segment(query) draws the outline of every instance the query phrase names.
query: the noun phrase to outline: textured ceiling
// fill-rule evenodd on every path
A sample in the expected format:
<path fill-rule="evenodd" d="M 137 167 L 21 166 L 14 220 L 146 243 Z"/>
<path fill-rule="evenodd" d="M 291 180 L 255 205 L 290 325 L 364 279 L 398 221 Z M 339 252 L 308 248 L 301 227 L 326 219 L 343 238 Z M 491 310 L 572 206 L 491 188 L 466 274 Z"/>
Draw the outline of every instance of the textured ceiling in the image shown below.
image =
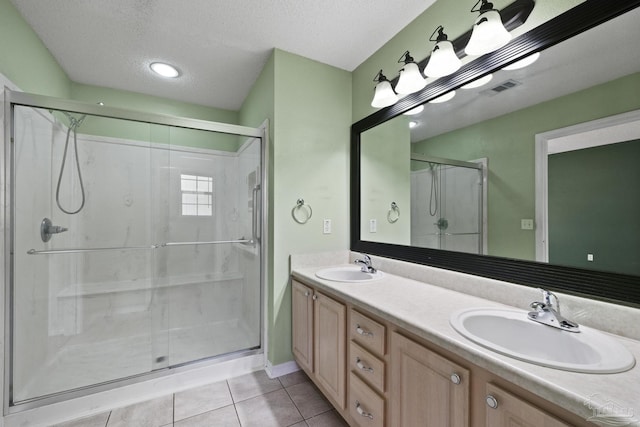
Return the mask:
<path fill-rule="evenodd" d="M 329 0 L 318 2 L 291 0 L 60 0 L 54 1 L 12 0 L 17 9 L 41 39 L 71 79 L 76 82 L 131 91 L 230 110 L 238 110 L 274 48 L 290 52 L 350 71 L 355 68 L 434 2 L 435 0 Z M 148 66 L 152 61 L 165 61 L 177 66 L 183 75 L 178 79 L 168 80 L 150 74 Z"/>

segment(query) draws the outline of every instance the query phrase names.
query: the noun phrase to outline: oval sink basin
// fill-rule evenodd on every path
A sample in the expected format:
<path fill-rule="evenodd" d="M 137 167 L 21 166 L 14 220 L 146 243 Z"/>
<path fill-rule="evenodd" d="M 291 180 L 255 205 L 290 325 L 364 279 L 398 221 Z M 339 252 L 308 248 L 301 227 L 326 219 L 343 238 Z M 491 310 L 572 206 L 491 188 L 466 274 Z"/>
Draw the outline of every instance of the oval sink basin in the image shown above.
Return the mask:
<path fill-rule="evenodd" d="M 628 349 L 615 339 L 598 331 L 581 325 L 578 333 L 568 332 L 529 320 L 526 311 L 511 309 L 489 308 L 476 308 L 455 312 L 450 319 L 450 323 L 457 332 L 474 342 L 489 349 L 517 359 L 540 365 L 568 371 L 587 373 L 616 373 L 631 369 L 635 364 L 635 358 Z"/>
<path fill-rule="evenodd" d="M 375 273 L 370 273 L 361 271 L 361 267 L 357 266 L 344 266 L 342 267 L 336 267 L 324 269 L 316 272 L 316 276 L 322 279 L 341 282 L 365 282 L 377 280 L 383 277 L 383 273 L 379 271 Z"/>

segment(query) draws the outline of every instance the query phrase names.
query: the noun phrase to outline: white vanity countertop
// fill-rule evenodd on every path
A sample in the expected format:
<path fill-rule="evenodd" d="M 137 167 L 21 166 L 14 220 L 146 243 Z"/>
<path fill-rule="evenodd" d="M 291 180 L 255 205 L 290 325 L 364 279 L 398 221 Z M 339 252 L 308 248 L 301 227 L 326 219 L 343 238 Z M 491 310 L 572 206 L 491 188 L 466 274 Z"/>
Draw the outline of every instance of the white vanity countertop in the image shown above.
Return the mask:
<path fill-rule="evenodd" d="M 636 357 L 636 366 L 627 372 L 615 374 L 588 374 L 562 371 L 525 362 L 493 352 L 465 338 L 453 329 L 449 322 L 451 314 L 459 310 L 478 307 L 509 307 L 503 304 L 441 287 L 387 273 L 381 279 L 364 283 L 348 283 L 323 280 L 314 275 L 321 267 L 294 268 L 291 273 L 294 277 L 391 322 L 439 346 L 455 353 L 475 364 L 560 406 L 599 425 L 617 425 L 640 426 L 640 342 L 632 339 L 616 336 Z M 607 412 L 617 424 L 608 423 L 603 411 Z M 620 420 L 626 420 L 629 424 L 619 424 Z"/>

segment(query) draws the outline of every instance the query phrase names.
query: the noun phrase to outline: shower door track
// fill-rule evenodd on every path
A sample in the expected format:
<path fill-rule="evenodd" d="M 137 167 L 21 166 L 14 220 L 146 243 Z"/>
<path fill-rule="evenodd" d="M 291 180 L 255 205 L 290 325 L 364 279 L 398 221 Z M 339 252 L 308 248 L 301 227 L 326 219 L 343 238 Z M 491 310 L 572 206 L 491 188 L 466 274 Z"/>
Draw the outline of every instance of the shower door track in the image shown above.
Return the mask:
<path fill-rule="evenodd" d="M 6 189 L 0 193 L 0 204 L 6 208 L 0 210 L 0 225 L 4 225 L 3 244 L 0 248 L 4 270 L 5 287 L 4 346 L 4 387 L 3 405 L 5 414 L 13 414 L 51 404 L 136 383 L 144 379 L 152 379 L 240 357 L 263 354 L 265 350 L 266 301 L 265 280 L 267 276 L 268 243 L 261 235 L 261 231 L 267 227 L 268 195 L 259 188 L 268 188 L 268 121 L 263 122 L 259 128 L 132 110 L 15 91 L 4 88 L 4 149 L 0 150 L 0 184 Z M 259 346 L 151 371 L 128 377 L 121 378 L 18 402 L 13 402 L 12 381 L 13 363 L 12 359 L 13 337 L 13 274 L 12 261 L 14 254 L 14 214 L 11 209 L 15 195 L 15 182 L 10 173 L 12 165 L 14 134 L 13 120 L 15 107 L 23 107 L 62 111 L 130 121 L 215 132 L 260 139 L 260 184 L 254 190 L 252 232 L 251 239 L 244 239 L 201 242 L 170 242 L 158 245 L 134 247 L 78 248 L 27 251 L 31 255 L 38 255 L 125 250 L 151 250 L 163 247 L 194 245 L 229 244 L 260 245 L 260 331 Z M 259 196 L 261 208 L 257 209 Z"/>

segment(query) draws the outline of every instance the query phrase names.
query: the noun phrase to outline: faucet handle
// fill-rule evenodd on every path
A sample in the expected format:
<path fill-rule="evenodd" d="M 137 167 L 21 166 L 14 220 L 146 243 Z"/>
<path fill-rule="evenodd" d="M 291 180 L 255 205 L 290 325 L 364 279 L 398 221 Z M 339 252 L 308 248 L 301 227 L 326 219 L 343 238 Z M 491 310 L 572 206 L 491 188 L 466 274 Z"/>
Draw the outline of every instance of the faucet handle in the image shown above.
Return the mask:
<path fill-rule="evenodd" d="M 548 308 L 553 309 L 557 312 L 559 313 L 560 311 L 560 305 L 559 298 L 552 292 L 548 290 L 541 288 L 537 288 L 542 292 L 543 300 L 542 298 L 544 305 Z M 555 301 L 552 300 L 552 296 L 553 298 Z"/>

